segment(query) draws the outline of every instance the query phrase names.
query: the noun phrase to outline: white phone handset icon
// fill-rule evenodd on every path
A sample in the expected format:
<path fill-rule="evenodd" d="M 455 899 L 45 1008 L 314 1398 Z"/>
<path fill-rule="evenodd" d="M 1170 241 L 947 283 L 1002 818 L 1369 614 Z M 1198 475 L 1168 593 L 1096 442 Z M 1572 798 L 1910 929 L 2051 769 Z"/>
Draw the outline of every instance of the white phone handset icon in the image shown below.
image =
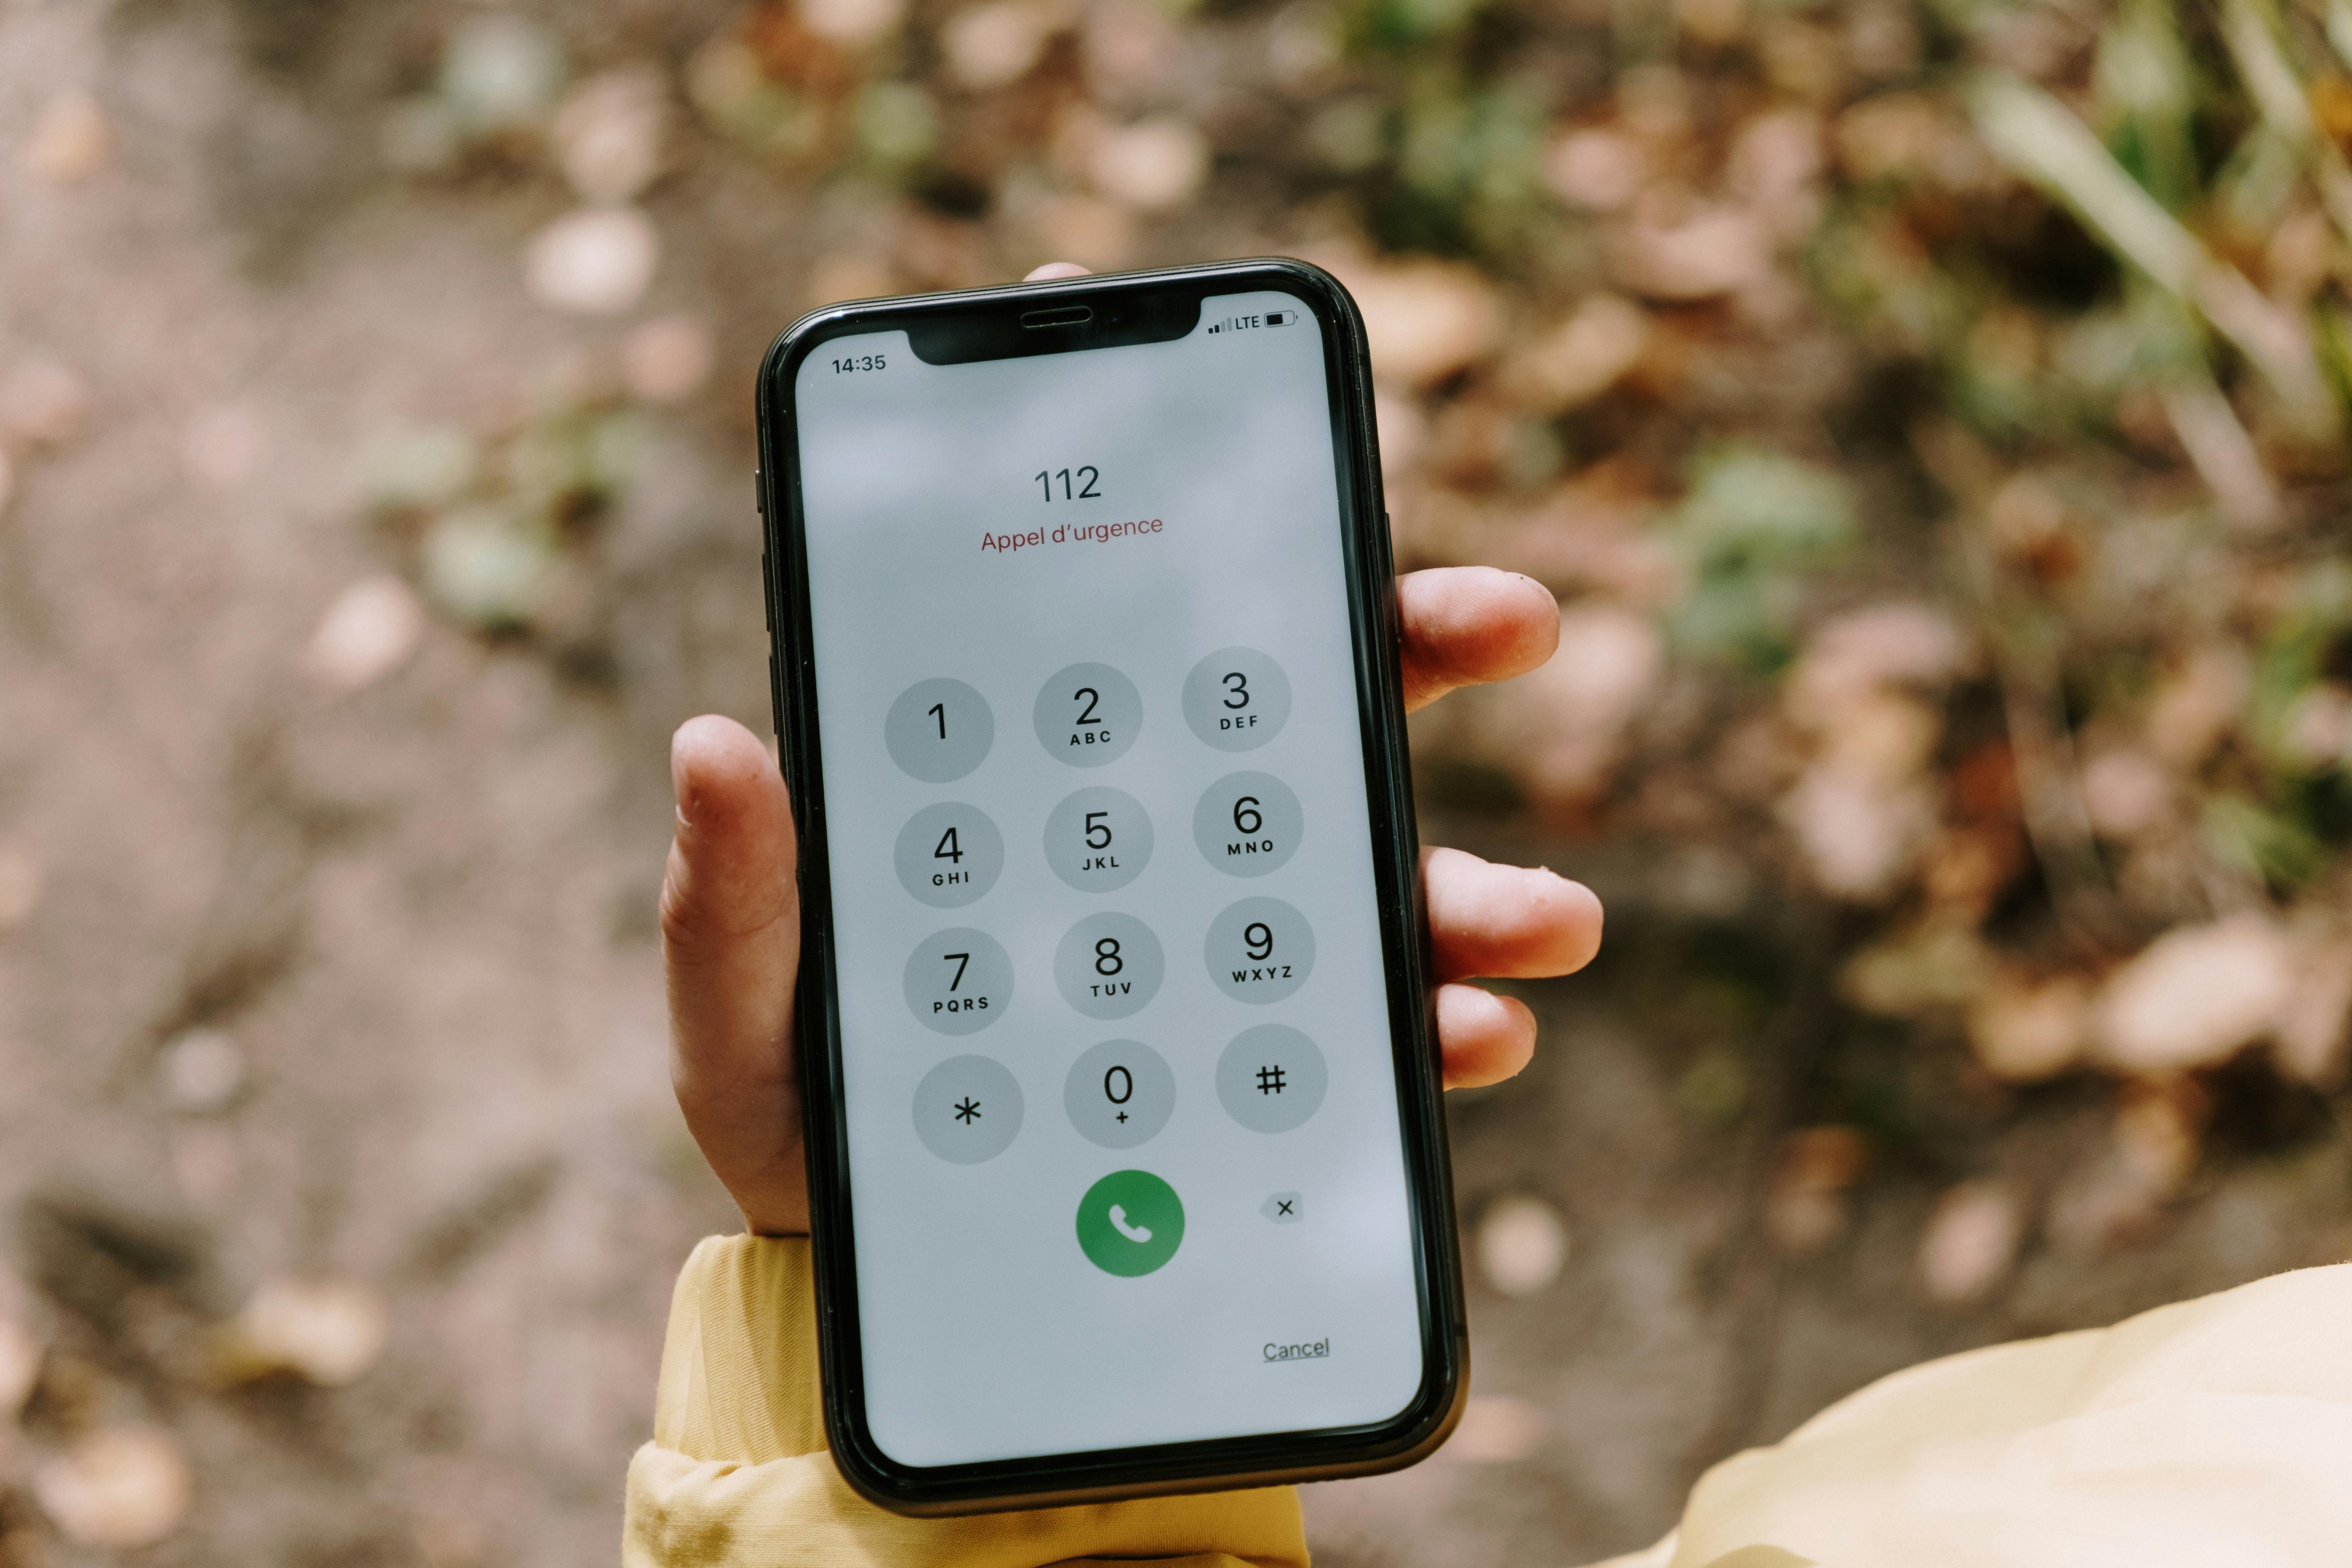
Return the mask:
<path fill-rule="evenodd" d="M 1108 1212 L 1108 1218 L 1114 1228 L 1129 1241 L 1139 1244 L 1150 1242 L 1153 1232 L 1147 1226 L 1132 1225 L 1128 1222 L 1123 1205 L 1112 1205 Z"/>

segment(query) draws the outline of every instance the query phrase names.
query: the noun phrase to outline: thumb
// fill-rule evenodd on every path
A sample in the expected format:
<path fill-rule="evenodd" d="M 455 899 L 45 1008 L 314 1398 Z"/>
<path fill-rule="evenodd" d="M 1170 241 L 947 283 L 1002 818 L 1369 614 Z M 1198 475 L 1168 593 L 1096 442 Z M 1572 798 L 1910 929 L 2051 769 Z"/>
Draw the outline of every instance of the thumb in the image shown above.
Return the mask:
<path fill-rule="evenodd" d="M 791 1026 L 799 944 L 795 840 L 785 783 L 765 746 L 740 724 L 706 715 L 682 725 L 672 740 L 672 770 L 678 811 L 659 906 L 671 1024 L 673 1086 L 691 1133 L 755 1232 L 790 1234 L 806 1229 L 806 1201 Z"/>

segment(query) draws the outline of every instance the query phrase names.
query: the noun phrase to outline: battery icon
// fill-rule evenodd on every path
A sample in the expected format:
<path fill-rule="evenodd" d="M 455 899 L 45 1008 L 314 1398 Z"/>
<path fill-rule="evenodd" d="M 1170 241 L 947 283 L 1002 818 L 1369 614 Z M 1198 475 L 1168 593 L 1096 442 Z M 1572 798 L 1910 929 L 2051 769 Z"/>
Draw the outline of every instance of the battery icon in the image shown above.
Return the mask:
<path fill-rule="evenodd" d="M 1297 311 L 1269 311 L 1263 317 L 1267 326 L 1277 326 L 1290 323 L 1297 319 Z"/>

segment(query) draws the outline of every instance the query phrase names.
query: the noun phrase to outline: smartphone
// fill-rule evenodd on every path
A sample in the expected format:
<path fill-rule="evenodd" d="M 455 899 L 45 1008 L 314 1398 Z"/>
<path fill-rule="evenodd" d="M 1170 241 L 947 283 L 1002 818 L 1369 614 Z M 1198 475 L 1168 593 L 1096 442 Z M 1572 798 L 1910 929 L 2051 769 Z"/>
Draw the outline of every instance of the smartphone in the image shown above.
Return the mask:
<path fill-rule="evenodd" d="M 757 389 L 776 726 L 800 830 L 804 942 L 798 1005 L 825 1417 L 840 1470 L 868 1499 L 908 1514 L 967 1512 L 1362 1473 L 1409 1464 L 1444 1440 L 1465 1392 L 1465 1347 L 1402 702 L 1393 587 L 1361 318 L 1336 279 L 1298 261 L 1261 260 L 831 306 L 794 323 L 764 357 Z"/>

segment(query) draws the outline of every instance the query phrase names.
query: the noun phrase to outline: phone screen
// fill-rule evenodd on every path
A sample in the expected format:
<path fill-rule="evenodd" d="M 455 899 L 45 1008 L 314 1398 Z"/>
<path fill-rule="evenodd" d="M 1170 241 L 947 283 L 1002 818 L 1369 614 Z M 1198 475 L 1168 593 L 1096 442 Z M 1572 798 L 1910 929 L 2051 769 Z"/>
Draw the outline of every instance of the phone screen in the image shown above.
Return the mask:
<path fill-rule="evenodd" d="M 794 395 L 831 894 L 866 1418 L 875 1443 L 900 1466 L 929 1467 L 1381 1423 L 1412 1404 L 1423 1380 L 1423 1342 L 1322 331 L 1300 300 L 1271 290 L 1208 298 L 1191 333 L 1173 341 L 944 365 L 918 359 L 902 330 L 824 341 L 798 367 Z"/>

